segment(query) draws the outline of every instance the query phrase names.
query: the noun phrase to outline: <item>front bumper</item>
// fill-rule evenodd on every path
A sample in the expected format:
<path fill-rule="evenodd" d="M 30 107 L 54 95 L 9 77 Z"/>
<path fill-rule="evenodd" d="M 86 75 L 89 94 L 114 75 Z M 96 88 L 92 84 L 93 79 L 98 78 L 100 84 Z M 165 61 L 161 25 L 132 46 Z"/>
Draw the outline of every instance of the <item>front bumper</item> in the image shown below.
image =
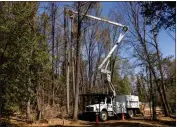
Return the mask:
<path fill-rule="evenodd" d="M 96 119 L 96 115 L 100 115 L 99 114 L 98 112 L 84 112 L 84 118 L 87 120 L 95 121 Z"/>

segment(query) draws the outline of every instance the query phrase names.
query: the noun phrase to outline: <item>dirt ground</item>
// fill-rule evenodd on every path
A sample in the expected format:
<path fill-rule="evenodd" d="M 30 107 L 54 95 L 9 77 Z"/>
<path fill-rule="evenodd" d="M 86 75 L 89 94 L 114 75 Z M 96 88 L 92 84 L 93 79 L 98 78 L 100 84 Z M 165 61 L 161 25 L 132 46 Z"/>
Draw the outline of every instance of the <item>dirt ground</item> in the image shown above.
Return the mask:
<path fill-rule="evenodd" d="M 102 127 L 106 126 L 111 127 L 109 126 L 122 127 L 153 127 L 157 126 L 164 127 L 175 127 L 176 125 L 176 119 L 167 117 L 159 116 L 157 121 L 154 122 L 147 118 L 145 118 L 141 116 L 136 116 L 136 117 L 130 120 L 126 119 L 124 120 L 115 119 L 111 119 L 105 122 L 101 122 L 97 123 L 94 121 L 87 121 L 81 120 L 75 121 L 63 119 L 55 118 L 42 121 L 38 122 L 31 123 L 27 123 L 24 121 L 20 119 L 13 117 L 12 116 L 9 120 L 3 119 L 1 119 L 0 123 L 0 127 L 5 127 L 8 125 L 12 126 L 10 127 L 27 126 L 35 126 L 52 127 L 69 126 L 97 126 Z"/>

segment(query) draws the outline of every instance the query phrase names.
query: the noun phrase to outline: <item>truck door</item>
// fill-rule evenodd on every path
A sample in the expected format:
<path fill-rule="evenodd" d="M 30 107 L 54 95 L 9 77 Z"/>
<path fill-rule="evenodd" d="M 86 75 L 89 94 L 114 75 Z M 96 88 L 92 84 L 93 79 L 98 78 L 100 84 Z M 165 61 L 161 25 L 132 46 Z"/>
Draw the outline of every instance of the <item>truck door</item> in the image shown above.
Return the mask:
<path fill-rule="evenodd" d="M 107 105 L 107 109 L 108 111 L 112 111 L 113 106 L 111 97 L 107 97 L 107 102 L 106 100 Z"/>

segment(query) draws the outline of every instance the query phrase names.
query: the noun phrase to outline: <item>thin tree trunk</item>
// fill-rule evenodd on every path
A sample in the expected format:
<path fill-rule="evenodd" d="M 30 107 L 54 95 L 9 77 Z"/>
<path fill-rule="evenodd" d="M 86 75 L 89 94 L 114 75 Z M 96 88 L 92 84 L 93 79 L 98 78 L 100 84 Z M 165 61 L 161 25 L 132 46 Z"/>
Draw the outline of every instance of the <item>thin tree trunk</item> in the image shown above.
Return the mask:
<path fill-rule="evenodd" d="M 153 116 L 153 120 L 156 120 L 157 119 L 156 112 L 156 102 L 155 104 L 156 97 L 154 96 L 155 92 L 154 86 L 153 85 L 152 78 L 151 69 L 150 71 L 150 81 L 151 93 L 152 107 Z"/>
<path fill-rule="evenodd" d="M 166 103 L 165 104 L 165 100 L 163 94 L 161 90 L 161 88 L 159 84 L 154 70 L 152 69 L 151 69 L 155 82 L 157 86 L 156 86 L 158 91 L 160 95 L 160 99 L 161 98 L 164 109 L 165 116 L 168 116 L 169 115 Z M 152 68 L 152 67 L 151 66 L 151 68 Z"/>
<path fill-rule="evenodd" d="M 45 96 L 44 93 L 45 95 L 44 87 L 45 89 L 45 84 L 43 82 L 42 87 L 42 104 L 44 107 L 45 101 Z M 45 23 L 43 23 L 43 34 L 47 39 L 46 35 L 46 32 L 47 24 Z M 50 102 L 49 95 L 46 100 L 47 100 L 47 103 L 49 107 Z M 44 13 L 47 13 L 45 11 L 47 10 L 44 9 Z M 46 22 L 44 18 L 43 22 Z M 45 91 L 48 93 L 50 91 Z"/>
<path fill-rule="evenodd" d="M 67 94 L 66 92 L 67 96 L 67 105 L 66 103 L 67 111 L 68 116 L 70 113 L 70 107 L 69 105 L 70 101 L 69 97 L 69 93 L 70 89 L 69 91 L 70 76 L 70 53 L 71 55 L 70 50 L 70 48 L 67 35 L 69 34 L 67 34 L 68 32 L 68 16 L 66 14 L 66 8 L 64 8 L 64 13 L 65 11 L 64 16 L 64 29 L 65 39 L 64 37 L 65 41 L 65 60 L 66 64 L 65 62 L 66 72 L 66 86 L 67 92 L 66 90 Z M 72 21 L 71 23 L 71 35 L 72 33 Z M 72 38 L 71 36 L 71 40 L 72 42 Z"/>
<path fill-rule="evenodd" d="M 2 93 L 3 89 L 2 91 L 3 87 L 3 85 L 1 79 L 0 82 L 0 119 L 2 116 L 2 107 L 3 103 L 2 96 L 3 94 Z M 1 73 L 1 72 L 0 71 L 0 73 Z"/>
<path fill-rule="evenodd" d="M 30 116 L 31 115 L 30 110 L 30 99 L 28 99 L 27 104 L 26 117 L 27 121 L 31 121 Z"/>
<path fill-rule="evenodd" d="M 98 74 L 98 70 L 97 70 L 100 62 L 101 56 L 101 50 L 100 48 L 99 55 L 96 65 L 95 70 L 95 71 L 93 75 L 93 84 L 92 82 L 93 86 L 95 86 L 96 82 L 97 74 Z"/>
<path fill-rule="evenodd" d="M 30 108 L 30 97 L 28 97 L 26 108 L 26 119 L 27 121 L 31 121 L 31 116 L 30 118 L 31 113 Z M 30 93 L 31 82 L 31 78 L 29 76 L 28 83 L 28 92 Z"/>
<path fill-rule="evenodd" d="M 52 6 L 52 106 L 54 106 L 54 101 L 55 93 L 54 92 L 55 88 L 54 83 L 54 58 L 55 60 L 54 50 L 55 36 L 55 4 L 53 1 Z"/>
<path fill-rule="evenodd" d="M 58 49 L 59 48 L 58 43 L 59 43 L 57 39 L 56 44 L 56 66 L 55 64 L 56 68 L 55 66 L 56 70 L 56 79 L 58 79 L 59 72 L 58 67 L 58 62 L 59 64 L 58 60 L 59 61 L 58 59 L 59 58 L 58 55 L 59 57 Z"/>
<path fill-rule="evenodd" d="M 84 93 L 84 89 L 83 91 L 84 87 L 84 62 L 82 60 L 82 63 L 80 62 L 80 78 L 81 84 L 80 82 L 81 91 L 80 89 L 81 93 Z M 81 57 L 80 61 L 81 61 L 82 57 Z M 81 56 L 81 54 L 79 55 Z"/>
<path fill-rule="evenodd" d="M 73 37 L 73 20 L 71 17 L 71 59 L 72 63 L 71 61 L 72 71 L 72 77 L 73 91 L 73 97 L 75 97 L 75 64 L 74 51 Z"/>
<path fill-rule="evenodd" d="M 42 83 L 42 108 L 41 106 L 42 110 L 44 110 L 45 102 L 45 94 L 44 87 L 44 83 Z M 42 112 L 41 117 L 43 117 L 43 113 Z"/>
<path fill-rule="evenodd" d="M 68 55 L 67 60 L 67 64 L 68 62 L 67 67 L 67 83 L 66 81 L 67 87 L 67 113 L 69 114 L 70 113 L 69 102 L 70 102 L 69 99 L 69 83 L 70 79 L 69 81 L 70 77 L 70 64 L 69 59 L 70 61 L 70 57 L 69 46 L 67 50 L 68 50 L 67 53 L 67 57 Z"/>
<path fill-rule="evenodd" d="M 3 104 L 3 100 L 2 95 L 3 97 L 3 82 L 0 78 L 0 119 L 2 116 Z M 4 55 L 0 54 L 0 76 L 2 74 L 2 70 L 3 60 L 3 56 Z"/>
<path fill-rule="evenodd" d="M 38 120 L 40 120 L 42 115 L 42 95 L 43 93 L 42 86 L 40 83 L 37 89 L 36 88 L 37 94 L 37 105 L 36 118 Z M 38 84 L 38 83 L 37 82 L 37 84 Z"/>
<path fill-rule="evenodd" d="M 66 77 L 67 69 L 66 70 L 67 64 L 67 53 L 68 39 L 68 33 L 67 35 L 68 29 L 68 18 L 66 14 L 66 8 L 64 8 L 64 13 L 65 11 L 64 16 L 64 44 L 65 42 L 64 47 L 65 51 L 64 58 L 63 71 L 63 76 Z"/>
<path fill-rule="evenodd" d="M 92 82 L 93 84 L 92 79 L 93 72 L 92 69 L 92 63 L 93 65 L 92 61 L 92 57 L 94 56 L 91 55 L 92 43 L 91 41 L 90 41 L 88 49 L 89 50 L 88 53 L 88 65 L 89 69 L 88 67 L 89 72 L 88 70 L 89 81 L 88 86 L 89 84 L 88 91 L 89 92 L 91 92 L 93 86 Z"/>
<path fill-rule="evenodd" d="M 76 86 L 75 97 L 74 106 L 73 119 L 76 120 L 77 120 L 78 111 L 78 107 L 79 93 L 79 65 L 80 67 L 79 62 L 80 58 L 79 60 L 80 50 L 80 42 L 81 30 L 81 26 L 80 11 L 80 2 L 78 2 L 78 22 L 77 33 L 78 31 L 77 36 L 76 51 L 76 77 L 75 75 L 76 79 Z"/>
<path fill-rule="evenodd" d="M 72 81 L 73 85 L 73 95 L 75 98 L 75 86 L 76 88 L 75 83 L 75 61 L 74 63 L 75 59 L 73 53 L 74 55 L 74 51 L 73 50 L 75 49 L 72 49 L 72 77 L 73 83 Z"/>

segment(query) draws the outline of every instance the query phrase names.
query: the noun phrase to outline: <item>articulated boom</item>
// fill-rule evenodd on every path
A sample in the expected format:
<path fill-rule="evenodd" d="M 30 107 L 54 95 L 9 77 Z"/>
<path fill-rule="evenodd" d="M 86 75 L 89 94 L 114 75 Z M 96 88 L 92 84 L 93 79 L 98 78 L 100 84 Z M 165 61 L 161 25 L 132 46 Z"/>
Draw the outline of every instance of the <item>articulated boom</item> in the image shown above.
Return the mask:
<path fill-rule="evenodd" d="M 83 15 L 89 18 L 100 21 L 115 25 L 121 27 L 122 27 L 122 34 L 121 32 L 116 43 L 110 51 L 106 57 L 103 61 L 98 68 L 98 69 L 102 71 L 100 72 L 107 75 L 107 80 L 110 87 L 113 93 L 113 96 L 116 96 L 116 92 L 114 87 L 112 83 L 111 82 L 111 71 L 110 71 L 107 69 L 110 62 L 110 58 L 117 47 L 118 45 L 121 41 L 125 35 L 128 30 L 128 27 L 124 25 L 108 20 L 100 18 L 94 16 L 81 14 L 82 15 Z M 74 16 L 74 14 L 78 14 L 78 12 L 76 12 L 70 9 L 68 9 L 66 10 L 66 14 L 68 14 L 72 19 Z"/>
<path fill-rule="evenodd" d="M 123 33 L 120 34 L 118 40 L 111 50 L 110 51 L 107 56 L 103 61 L 99 67 L 97 68 L 101 70 L 101 72 L 107 75 L 107 80 L 110 87 L 113 93 L 113 96 L 116 96 L 116 92 L 114 86 L 111 81 L 111 71 L 108 70 L 108 66 L 110 62 L 110 58 L 117 47 L 118 45 L 121 41 L 125 35 L 128 29 L 124 31 L 124 35 Z M 105 68 L 102 67 L 106 64 Z"/>

